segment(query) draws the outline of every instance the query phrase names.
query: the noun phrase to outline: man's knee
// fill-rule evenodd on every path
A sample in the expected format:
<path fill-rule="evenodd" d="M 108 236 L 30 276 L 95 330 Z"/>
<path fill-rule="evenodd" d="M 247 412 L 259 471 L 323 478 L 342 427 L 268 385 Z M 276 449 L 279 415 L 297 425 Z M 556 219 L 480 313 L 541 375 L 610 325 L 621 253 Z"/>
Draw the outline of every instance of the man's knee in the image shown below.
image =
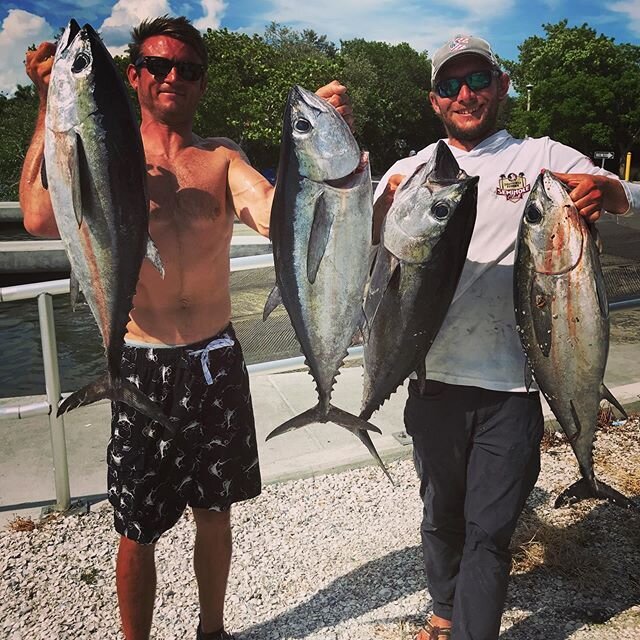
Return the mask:
<path fill-rule="evenodd" d="M 194 507 L 193 509 L 192 509 L 196 526 L 200 530 L 213 530 L 221 532 L 225 532 L 230 529 L 230 509 L 223 511 L 216 511 Z"/>

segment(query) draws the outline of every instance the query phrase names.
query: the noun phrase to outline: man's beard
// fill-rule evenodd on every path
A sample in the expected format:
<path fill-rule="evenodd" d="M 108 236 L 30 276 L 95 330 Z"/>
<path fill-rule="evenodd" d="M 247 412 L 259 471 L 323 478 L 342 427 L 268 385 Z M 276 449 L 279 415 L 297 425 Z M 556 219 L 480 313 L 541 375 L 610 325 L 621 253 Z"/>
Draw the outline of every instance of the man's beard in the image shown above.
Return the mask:
<path fill-rule="evenodd" d="M 455 139 L 465 142 L 480 142 L 494 133 L 496 127 L 498 116 L 499 103 L 495 103 L 487 111 L 484 119 L 478 122 L 475 126 L 470 128 L 460 127 L 453 123 L 452 118 L 446 121 L 442 119 L 443 125 L 449 137 Z"/>

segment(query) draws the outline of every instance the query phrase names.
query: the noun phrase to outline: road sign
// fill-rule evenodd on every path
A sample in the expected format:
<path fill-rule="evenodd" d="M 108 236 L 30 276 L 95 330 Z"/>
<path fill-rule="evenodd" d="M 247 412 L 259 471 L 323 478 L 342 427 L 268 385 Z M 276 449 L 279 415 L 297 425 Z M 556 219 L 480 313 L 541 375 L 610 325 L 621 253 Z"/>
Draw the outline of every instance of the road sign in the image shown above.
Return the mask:
<path fill-rule="evenodd" d="M 610 151 L 595 151 L 593 155 L 595 160 L 596 159 L 613 159 L 615 156 L 614 152 Z"/>

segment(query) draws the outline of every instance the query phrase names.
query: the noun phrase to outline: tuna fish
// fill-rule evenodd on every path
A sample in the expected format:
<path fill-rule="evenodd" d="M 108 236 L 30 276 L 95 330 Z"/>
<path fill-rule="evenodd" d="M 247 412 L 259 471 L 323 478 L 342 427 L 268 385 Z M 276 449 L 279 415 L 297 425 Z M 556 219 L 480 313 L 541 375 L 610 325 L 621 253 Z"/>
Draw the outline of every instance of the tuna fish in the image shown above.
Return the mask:
<path fill-rule="evenodd" d="M 568 189 L 550 171 L 544 171 L 537 179 L 530 193 L 519 229 L 514 270 L 514 299 L 517 328 L 531 371 L 527 373 L 527 386 L 531 383 L 532 374 L 569 441 L 577 458 L 582 478 L 562 492 L 555 502 L 558 506 L 591 497 L 604 498 L 626 508 L 632 507 L 633 503 L 619 492 L 595 478 L 593 464 L 594 437 L 600 400 L 605 397 L 624 414 L 624 410 L 603 383 L 609 345 L 609 309 L 597 246 L 593 235 L 569 196 Z"/>
<path fill-rule="evenodd" d="M 366 325 L 364 353 L 364 384 L 361 417 L 368 419 L 412 372 L 418 371 L 422 385 L 425 379 L 425 358 L 442 324 L 454 295 L 465 261 L 476 218 L 477 190 L 478 177 L 469 177 L 459 166 L 446 144 L 440 140 L 431 159 L 401 183 L 395 194 L 393 203 L 385 219 L 364 306 Z"/>
<path fill-rule="evenodd" d="M 148 237 L 148 202 L 144 153 L 138 126 L 122 80 L 109 53 L 94 30 L 87 24 L 81 29 L 75 20 L 71 20 L 58 44 L 49 85 L 45 125 L 44 172 L 58 228 L 71 265 L 72 277 L 80 287 L 95 319 L 102 337 L 107 361 L 107 373 L 70 396 L 59 406 L 58 414 L 103 398 L 123 401 L 170 428 L 169 419 L 142 392 L 120 375 L 120 361 L 124 337 L 141 264 L 146 252 L 161 271 L 158 255 Z"/>
<path fill-rule="evenodd" d="M 368 270 L 372 228 L 372 190 L 368 158 L 362 158 L 358 145 L 344 120 L 333 106 L 305 89 L 295 85 L 290 91 L 285 108 L 280 161 L 271 218 L 271 236 L 276 274 L 276 285 L 267 302 L 264 318 L 281 300 L 287 310 L 310 371 L 316 383 L 319 400 L 317 405 L 281 425 L 269 434 L 267 439 L 314 422 L 333 422 L 350 430 L 360 438 L 380 465 L 385 469 L 366 430 L 380 432 L 378 428 L 330 404 L 331 393 L 340 367 L 362 319 L 362 302 Z"/>

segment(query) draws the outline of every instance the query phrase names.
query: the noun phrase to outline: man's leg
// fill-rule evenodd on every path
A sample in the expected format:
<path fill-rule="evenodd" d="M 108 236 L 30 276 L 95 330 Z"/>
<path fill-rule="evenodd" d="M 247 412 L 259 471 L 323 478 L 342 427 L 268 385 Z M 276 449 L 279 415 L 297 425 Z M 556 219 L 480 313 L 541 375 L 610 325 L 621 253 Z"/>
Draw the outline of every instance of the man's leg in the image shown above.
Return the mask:
<path fill-rule="evenodd" d="M 156 586 L 155 554 L 155 544 L 142 545 L 121 535 L 116 564 L 116 582 L 119 607 L 123 631 L 126 640 L 148 640 L 150 633 L 152 620 Z"/>
<path fill-rule="evenodd" d="M 223 628 L 224 624 L 224 602 L 232 554 L 232 540 L 230 522 L 230 510 L 219 512 L 198 508 L 192 508 L 196 525 L 196 535 L 194 551 L 194 566 L 199 592 L 201 626 L 203 633 L 210 633 Z"/>
<path fill-rule="evenodd" d="M 510 542 L 524 504 L 536 481 L 540 467 L 539 446 L 543 431 L 543 419 L 538 394 L 511 394 L 481 390 L 482 397 L 478 403 L 473 443 L 469 456 L 465 510 L 466 529 L 464 550 L 457 582 L 453 612 L 453 639 L 458 640 L 490 640 L 498 638 L 511 565 Z"/>
<path fill-rule="evenodd" d="M 467 392 L 465 388 L 428 380 L 424 394 L 420 394 L 416 383 L 412 382 L 409 388 L 409 397 L 405 410 L 405 428 L 413 440 L 414 461 L 420 481 L 420 494 L 424 505 L 421 529 L 423 556 L 428 585 L 433 604 L 432 625 L 446 629 L 451 624 L 453 605 L 459 566 L 464 546 L 464 502 L 468 443 L 470 435 L 470 428 L 467 416 Z"/>

